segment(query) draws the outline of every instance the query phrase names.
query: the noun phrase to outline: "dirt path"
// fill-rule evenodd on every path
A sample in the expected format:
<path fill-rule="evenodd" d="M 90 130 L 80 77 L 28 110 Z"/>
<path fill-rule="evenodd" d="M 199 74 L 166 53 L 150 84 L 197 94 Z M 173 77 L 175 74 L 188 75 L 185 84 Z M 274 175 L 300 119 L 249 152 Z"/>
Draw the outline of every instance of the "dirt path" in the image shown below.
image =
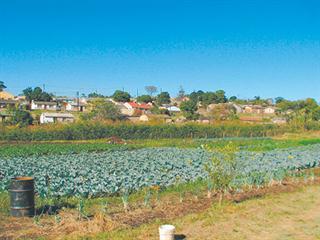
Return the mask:
<path fill-rule="evenodd" d="M 288 193 L 283 193 L 265 197 L 258 199 L 254 199 L 237 204 L 231 203 L 220 208 L 212 208 L 200 214 L 192 214 L 171 222 L 177 227 L 177 234 L 186 236 L 188 240 L 193 239 L 220 239 L 218 240 L 244 239 L 275 240 L 304 239 L 302 240 L 320 239 L 320 185 L 305 187 L 299 191 Z M 154 224 L 144 225 L 138 228 L 129 230 L 122 231 L 96 237 L 98 239 L 158 239 L 157 232 L 157 228 L 160 223 Z"/>

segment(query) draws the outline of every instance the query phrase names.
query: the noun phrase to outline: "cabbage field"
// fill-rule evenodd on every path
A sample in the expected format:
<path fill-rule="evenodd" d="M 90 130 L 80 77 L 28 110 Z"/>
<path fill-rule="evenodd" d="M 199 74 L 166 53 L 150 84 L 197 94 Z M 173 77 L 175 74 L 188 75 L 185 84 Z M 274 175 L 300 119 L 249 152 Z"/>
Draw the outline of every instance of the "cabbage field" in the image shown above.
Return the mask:
<path fill-rule="evenodd" d="M 45 196 L 49 193 L 58 196 L 90 196 L 111 195 L 127 191 L 131 192 L 142 189 L 143 187 L 157 185 L 163 187 L 207 178 L 207 173 L 204 169 L 204 165 L 210 160 L 210 153 L 202 149 L 158 148 L 145 148 L 133 150 L 118 150 L 95 153 L 88 153 L 19 157 L 0 157 L 0 191 L 6 191 L 11 177 L 24 175 L 29 176 L 34 176 L 36 180 L 36 189 L 40 195 Z M 246 185 L 261 185 L 273 180 L 282 180 L 290 170 L 309 168 L 319 166 L 320 158 L 320 144 L 284 149 L 279 149 L 266 152 L 254 152 L 242 151 L 238 153 L 236 160 L 236 177 L 233 183 L 235 187 Z"/>

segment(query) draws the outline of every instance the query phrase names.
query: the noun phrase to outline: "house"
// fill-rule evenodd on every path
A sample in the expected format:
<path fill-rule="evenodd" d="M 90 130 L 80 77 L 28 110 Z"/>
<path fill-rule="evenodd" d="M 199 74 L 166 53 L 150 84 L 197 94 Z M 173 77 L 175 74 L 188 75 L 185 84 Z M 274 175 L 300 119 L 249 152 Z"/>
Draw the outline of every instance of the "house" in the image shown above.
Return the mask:
<path fill-rule="evenodd" d="M 59 110 L 59 107 L 57 102 L 48 102 L 36 101 L 32 101 L 31 104 L 31 110 Z"/>
<path fill-rule="evenodd" d="M 275 114 L 276 110 L 276 108 L 271 106 L 269 107 L 264 108 L 264 113 L 267 114 Z"/>
<path fill-rule="evenodd" d="M 160 109 L 167 110 L 172 113 L 176 113 L 181 112 L 181 109 L 178 107 L 174 105 L 168 104 L 163 104 L 163 105 L 158 108 Z"/>
<path fill-rule="evenodd" d="M 248 114 L 252 113 L 256 114 L 260 114 L 264 113 L 264 110 L 262 106 L 258 105 L 244 105 L 243 108 L 243 112 Z"/>
<path fill-rule="evenodd" d="M 71 123 L 74 122 L 75 119 L 73 115 L 69 113 L 42 113 L 40 117 L 40 122 L 41 124 L 52 123 L 58 123 L 67 122 Z"/>
<path fill-rule="evenodd" d="M 66 111 L 73 111 L 84 112 L 86 110 L 87 104 L 86 104 L 82 102 L 78 102 L 80 103 L 74 102 L 70 103 L 68 102 L 65 107 L 66 109 Z"/>
<path fill-rule="evenodd" d="M 0 110 L 2 107 L 2 109 L 4 108 L 13 107 L 20 102 L 16 101 L 17 100 L 8 100 L 0 99 Z"/>
<path fill-rule="evenodd" d="M 134 115 L 134 111 L 136 111 L 132 108 L 131 107 L 129 108 L 123 103 L 115 103 L 116 107 L 117 106 L 121 113 L 122 114 L 126 116 L 132 116 Z"/>
<path fill-rule="evenodd" d="M 152 108 L 152 104 L 150 103 L 146 104 L 146 103 L 128 102 L 124 104 L 128 109 L 134 109 L 138 110 L 147 111 L 151 109 Z"/>
<path fill-rule="evenodd" d="M 128 102 L 127 102 L 122 105 L 121 106 L 120 110 L 122 113 L 123 114 L 129 116 L 137 115 L 141 115 L 146 113 L 150 113 L 149 112 L 152 107 L 152 104 L 150 103 L 148 104 L 144 103 Z"/>
<path fill-rule="evenodd" d="M 5 100 L 14 100 L 15 99 L 14 95 L 13 95 L 10 93 L 4 91 L 0 91 L 0 99 Z"/>
<path fill-rule="evenodd" d="M 179 107 L 175 106 L 170 106 L 168 108 L 167 106 L 167 110 L 170 112 L 175 113 L 181 112 L 181 109 Z"/>

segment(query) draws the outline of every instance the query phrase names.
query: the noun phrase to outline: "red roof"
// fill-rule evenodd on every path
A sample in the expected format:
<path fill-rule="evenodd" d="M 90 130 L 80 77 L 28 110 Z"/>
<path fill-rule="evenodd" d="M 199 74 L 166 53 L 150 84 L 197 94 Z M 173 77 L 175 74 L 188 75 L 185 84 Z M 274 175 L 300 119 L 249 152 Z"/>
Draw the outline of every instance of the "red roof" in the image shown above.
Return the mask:
<path fill-rule="evenodd" d="M 129 102 L 129 103 L 132 108 L 143 109 L 149 109 L 152 107 L 148 104 L 144 103 L 140 104 L 135 102 Z"/>

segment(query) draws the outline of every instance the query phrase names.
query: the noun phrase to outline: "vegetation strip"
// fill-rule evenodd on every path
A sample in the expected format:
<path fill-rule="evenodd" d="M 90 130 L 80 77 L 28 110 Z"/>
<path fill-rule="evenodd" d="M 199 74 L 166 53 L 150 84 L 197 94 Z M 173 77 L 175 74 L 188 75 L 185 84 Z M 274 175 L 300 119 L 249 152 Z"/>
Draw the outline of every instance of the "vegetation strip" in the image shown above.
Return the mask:
<path fill-rule="evenodd" d="M 41 196 L 47 196 L 51 194 L 58 196 L 83 196 L 88 197 L 105 195 L 120 194 L 124 196 L 134 191 L 153 186 L 165 187 L 201 179 L 206 180 L 212 172 L 205 170 L 205 166 L 213 167 L 213 171 L 218 166 L 211 166 L 211 154 L 203 149 L 154 148 L 148 148 L 129 151 L 112 151 L 97 153 L 83 153 L 75 155 L 70 154 L 66 155 L 39 156 L 21 157 L 0 157 L 1 174 L 2 180 L 0 184 L 0 190 L 6 190 L 11 177 L 21 175 L 34 176 L 36 180 L 36 189 Z M 278 149 L 267 152 L 255 152 L 241 151 L 236 158 L 234 169 L 230 169 L 226 162 L 222 160 L 220 168 L 224 171 L 220 172 L 221 178 L 229 178 L 232 173 L 232 178 L 226 187 L 239 190 L 244 186 L 261 186 L 272 181 L 280 181 L 295 170 L 317 167 L 320 161 L 320 144 L 313 145 L 286 149 Z M 223 157 L 214 152 L 213 156 Z M 209 180 L 208 189 L 215 187 L 210 185 Z"/>

